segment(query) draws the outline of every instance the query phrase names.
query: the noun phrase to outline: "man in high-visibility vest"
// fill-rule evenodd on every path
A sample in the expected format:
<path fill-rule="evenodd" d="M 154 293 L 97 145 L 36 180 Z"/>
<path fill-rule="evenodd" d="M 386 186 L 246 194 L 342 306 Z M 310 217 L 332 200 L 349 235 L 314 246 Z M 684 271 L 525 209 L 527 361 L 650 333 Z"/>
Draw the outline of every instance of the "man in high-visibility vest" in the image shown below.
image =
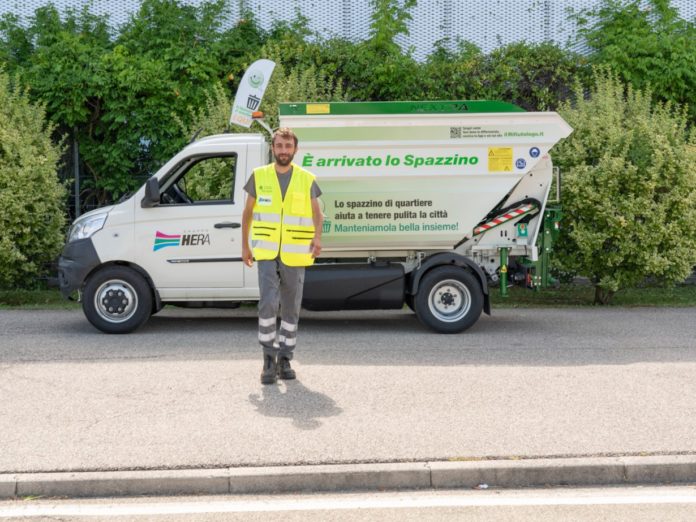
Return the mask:
<path fill-rule="evenodd" d="M 317 199 L 321 194 L 314 175 L 292 162 L 297 149 L 297 137 L 289 128 L 280 128 L 272 136 L 272 151 L 275 159 L 274 163 L 255 169 L 244 188 L 248 194 L 242 218 L 242 254 L 244 263 L 251 268 L 254 258 L 258 263 L 258 275 L 260 292 L 258 326 L 258 338 L 263 350 L 264 362 L 261 378 L 262 384 L 274 384 L 278 378 L 289 380 L 297 377 L 290 364 L 295 348 L 304 279 L 305 267 L 311 265 L 321 252 L 321 239 L 323 216 Z M 278 326 L 278 311 L 281 321 Z"/>

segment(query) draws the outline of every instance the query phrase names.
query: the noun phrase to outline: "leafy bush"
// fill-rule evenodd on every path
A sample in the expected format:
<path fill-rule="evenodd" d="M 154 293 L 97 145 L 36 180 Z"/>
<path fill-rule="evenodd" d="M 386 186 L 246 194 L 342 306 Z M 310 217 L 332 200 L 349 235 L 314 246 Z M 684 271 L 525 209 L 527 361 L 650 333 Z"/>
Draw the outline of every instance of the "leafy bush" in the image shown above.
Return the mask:
<path fill-rule="evenodd" d="M 404 53 L 396 41 L 399 36 L 408 34 L 407 22 L 412 19 L 409 11 L 416 5 L 416 0 L 370 0 L 373 11 L 371 16 L 370 35 L 367 40 L 353 44 L 344 40 L 336 40 L 328 47 L 331 59 L 335 60 L 337 75 L 342 78 L 344 91 L 348 93 L 352 100 L 390 101 L 414 99 L 420 99 L 419 78 L 419 65 L 413 57 L 410 51 Z"/>
<path fill-rule="evenodd" d="M 608 0 L 603 0 L 598 8 L 582 11 L 575 17 L 579 23 L 581 35 L 593 51 L 591 58 L 594 63 L 608 65 L 625 81 L 640 89 L 650 88 L 657 99 L 685 104 L 689 104 L 692 118 L 696 117 L 696 54 L 693 49 L 696 38 L 696 23 L 679 18 L 677 10 L 671 7 L 668 0 Z"/>
<path fill-rule="evenodd" d="M 435 49 L 427 58 L 421 67 L 420 81 L 421 99 L 427 100 L 450 99 L 457 100 L 482 98 L 486 57 L 477 46 L 469 42 L 463 41 L 457 41 L 457 49 L 453 51 L 447 48 L 445 40 L 436 43 Z"/>
<path fill-rule="evenodd" d="M 520 42 L 500 47 L 492 51 L 486 58 L 485 69 L 482 74 L 483 78 L 481 93 L 482 98 L 507 101 L 532 111 L 554 110 L 560 102 L 567 99 L 571 94 L 575 80 L 585 85 L 589 84 L 590 71 L 586 58 L 561 48 L 551 43 L 532 44 Z"/>
<path fill-rule="evenodd" d="M 696 262 L 696 171 L 692 168 L 696 161 L 696 139 L 688 133 L 686 111 L 673 104 L 652 103 L 651 92 L 625 86 L 613 73 L 603 70 L 597 71 L 588 99 L 579 85 L 575 89 L 575 103 L 563 103 L 558 111 L 575 130 L 572 135 L 554 148 L 554 160 L 564 173 L 563 201 L 565 230 L 559 243 L 559 258 L 565 270 L 589 277 L 595 286 L 597 303 L 608 303 L 615 291 L 635 285 L 650 277 L 668 284 L 686 279 Z"/>
<path fill-rule="evenodd" d="M 50 138 L 54 127 L 47 125 L 45 107 L 31 103 L 26 92 L 15 86 L 7 73 L 0 71 L 0 287 L 5 288 L 16 286 L 27 287 L 45 273 L 47 264 L 55 258 L 63 244 L 65 191 L 57 179 L 57 167 L 61 154 L 61 147 L 54 144 Z"/>
<path fill-rule="evenodd" d="M 560 102 L 570 96 L 575 80 L 588 85 L 590 70 L 586 59 L 550 43 L 533 44 L 520 42 L 500 47 L 485 55 L 472 43 L 460 40 L 455 51 L 447 49 L 444 42 L 439 42 L 422 67 L 420 76 L 422 97 L 416 99 L 479 99 L 502 100 L 510 102 L 532 111 L 554 110 Z"/>

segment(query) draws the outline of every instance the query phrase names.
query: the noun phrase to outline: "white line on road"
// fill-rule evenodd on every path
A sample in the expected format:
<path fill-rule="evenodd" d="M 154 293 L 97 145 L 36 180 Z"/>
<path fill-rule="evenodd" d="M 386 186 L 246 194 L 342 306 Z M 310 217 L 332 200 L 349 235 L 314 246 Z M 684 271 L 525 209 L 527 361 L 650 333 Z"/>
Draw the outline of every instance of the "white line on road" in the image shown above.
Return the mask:
<path fill-rule="evenodd" d="M 431 493 L 416 494 L 412 493 L 381 494 L 375 498 L 356 497 L 346 498 L 335 496 L 327 498 L 275 499 L 265 501 L 251 500 L 167 502 L 145 503 L 112 503 L 108 504 L 84 503 L 37 504 L 8 506 L 0 506 L 0 518 L 11 517 L 62 516 L 98 516 L 177 515 L 213 513 L 234 513 L 370 509 L 486 507 L 533 506 L 629 505 L 660 504 L 696 504 L 696 491 L 690 494 L 678 493 L 646 494 L 580 494 L 571 490 L 566 493 L 543 495 L 535 493 L 530 496 L 520 496 L 519 490 L 515 495 L 493 491 L 482 493 L 454 494 L 443 496 L 435 496 Z"/>

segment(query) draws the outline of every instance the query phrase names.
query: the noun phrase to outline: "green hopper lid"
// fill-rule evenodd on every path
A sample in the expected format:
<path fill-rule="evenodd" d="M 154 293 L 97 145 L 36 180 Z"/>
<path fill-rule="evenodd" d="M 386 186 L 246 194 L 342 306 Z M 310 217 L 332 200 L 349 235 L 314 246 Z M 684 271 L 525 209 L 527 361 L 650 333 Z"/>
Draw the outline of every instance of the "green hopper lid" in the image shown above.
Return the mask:
<path fill-rule="evenodd" d="M 330 115 L 415 114 L 448 114 L 526 112 L 521 108 L 508 102 L 478 100 L 464 100 L 458 101 L 377 102 L 341 102 L 285 103 L 279 104 L 279 114 L 283 116 Z"/>

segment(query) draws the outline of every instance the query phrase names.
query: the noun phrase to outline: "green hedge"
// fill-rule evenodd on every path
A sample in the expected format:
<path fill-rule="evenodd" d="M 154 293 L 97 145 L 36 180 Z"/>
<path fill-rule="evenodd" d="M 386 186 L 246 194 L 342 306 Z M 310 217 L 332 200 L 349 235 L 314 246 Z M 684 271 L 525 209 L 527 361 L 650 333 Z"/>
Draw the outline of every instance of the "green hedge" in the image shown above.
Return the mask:
<path fill-rule="evenodd" d="M 669 284 L 685 280 L 696 264 L 696 171 L 692 168 L 696 161 L 696 140 L 688 128 L 686 110 L 673 105 L 653 102 L 650 92 L 628 87 L 611 72 L 599 69 L 588 97 L 580 86 L 576 86 L 574 103 L 563 103 L 558 111 L 575 131 L 554 149 L 554 160 L 564 173 L 563 203 L 564 225 L 559 248 L 559 257 L 563 270 L 589 277 L 596 287 L 596 303 L 606 304 L 617 290 L 634 286 L 648 278 Z"/>
<path fill-rule="evenodd" d="M 8 74 L 0 71 L 0 288 L 35 286 L 37 278 L 46 273 L 47 266 L 55 257 L 64 241 L 65 210 L 63 206 L 65 190 L 58 180 L 56 172 L 62 149 L 51 140 L 52 125 L 47 125 L 44 106 L 31 103 L 27 94 L 23 89 L 14 86 Z"/>

